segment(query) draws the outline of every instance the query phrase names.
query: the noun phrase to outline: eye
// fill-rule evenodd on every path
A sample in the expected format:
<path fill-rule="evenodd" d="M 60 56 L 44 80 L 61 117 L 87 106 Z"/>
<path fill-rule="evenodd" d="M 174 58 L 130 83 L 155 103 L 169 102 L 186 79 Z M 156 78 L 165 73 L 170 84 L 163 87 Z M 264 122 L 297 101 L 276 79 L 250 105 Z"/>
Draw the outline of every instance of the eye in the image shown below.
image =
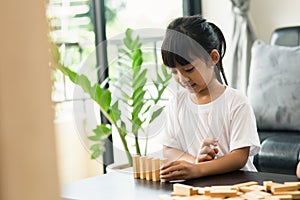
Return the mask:
<path fill-rule="evenodd" d="M 187 69 L 185 69 L 185 72 L 192 72 L 194 69 L 194 67 Z"/>

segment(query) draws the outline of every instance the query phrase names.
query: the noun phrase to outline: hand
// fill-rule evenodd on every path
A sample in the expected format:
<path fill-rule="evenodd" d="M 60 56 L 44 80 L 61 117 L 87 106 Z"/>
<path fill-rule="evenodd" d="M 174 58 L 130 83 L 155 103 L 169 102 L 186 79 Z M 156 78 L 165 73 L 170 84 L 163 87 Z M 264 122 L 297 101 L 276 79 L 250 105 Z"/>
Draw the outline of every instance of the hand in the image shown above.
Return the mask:
<path fill-rule="evenodd" d="M 218 140 L 215 138 L 208 138 L 204 140 L 203 141 L 201 147 L 195 160 L 195 163 L 197 163 L 211 160 L 215 159 L 215 158 L 219 151 L 216 147 L 218 144 Z"/>
<path fill-rule="evenodd" d="M 197 177 L 197 164 L 192 163 L 182 160 L 177 160 L 179 161 L 174 161 L 166 164 L 161 167 L 160 175 L 161 179 L 165 179 L 166 181 L 175 180 L 183 180 L 195 178 Z"/>

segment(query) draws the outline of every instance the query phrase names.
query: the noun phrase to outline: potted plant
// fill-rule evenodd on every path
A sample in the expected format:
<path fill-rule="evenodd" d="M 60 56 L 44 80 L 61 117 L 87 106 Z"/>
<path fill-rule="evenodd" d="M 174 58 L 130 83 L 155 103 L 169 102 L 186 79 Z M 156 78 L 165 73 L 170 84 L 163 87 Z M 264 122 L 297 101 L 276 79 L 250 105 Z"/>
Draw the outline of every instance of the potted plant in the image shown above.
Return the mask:
<path fill-rule="evenodd" d="M 157 105 L 171 78 L 171 74 L 168 73 L 165 67 L 162 67 L 161 73 L 157 72 L 156 75 L 157 79 L 151 81 L 155 87 L 155 96 L 149 96 L 148 92 L 146 88 L 148 69 L 143 66 L 143 56 L 142 45 L 140 41 L 139 36 L 133 37 L 133 29 L 127 29 L 123 41 L 123 46 L 120 50 L 123 56 L 118 61 L 122 69 L 127 69 L 125 74 L 121 76 L 126 79 L 121 86 L 117 84 L 113 80 L 109 80 L 110 87 L 106 88 L 97 83 L 93 84 L 87 76 L 73 71 L 62 64 L 58 48 L 54 45 L 52 50 L 55 67 L 59 70 L 75 84 L 81 87 L 86 94 L 98 105 L 101 112 L 109 122 L 108 124 L 99 124 L 93 130 L 93 135 L 88 136 L 89 140 L 94 141 L 94 144 L 89 147 L 92 152 L 91 158 L 94 159 L 98 158 L 104 151 L 104 142 L 111 133 L 114 126 L 121 140 L 124 150 L 126 154 L 129 166 L 132 166 L 132 154 L 143 155 L 147 154 L 147 137 L 146 140 L 145 151 L 142 153 L 139 141 L 139 133 L 143 130 L 145 125 L 150 123 L 159 116 L 163 109 L 163 106 L 154 111 L 150 111 L 153 106 Z M 135 152 L 130 152 L 127 139 L 128 134 L 133 135 L 135 143 Z M 113 100 L 112 95 L 112 88 L 120 90 L 122 98 Z M 129 109 L 125 111 L 119 108 L 121 104 Z M 124 116 L 124 112 L 126 112 L 126 117 Z M 130 123 L 127 122 L 129 118 Z"/>

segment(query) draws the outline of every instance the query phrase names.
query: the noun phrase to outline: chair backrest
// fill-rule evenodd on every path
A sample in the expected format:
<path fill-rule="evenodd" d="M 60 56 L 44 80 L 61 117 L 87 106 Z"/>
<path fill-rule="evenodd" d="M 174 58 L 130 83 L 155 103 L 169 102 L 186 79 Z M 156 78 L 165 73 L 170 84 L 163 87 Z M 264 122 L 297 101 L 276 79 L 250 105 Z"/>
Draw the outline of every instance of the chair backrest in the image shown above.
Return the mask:
<path fill-rule="evenodd" d="M 300 26 L 292 26 L 294 27 L 289 27 L 279 28 L 275 30 L 274 31 L 271 36 L 270 43 L 270 44 L 274 45 L 287 46 L 292 46 L 290 47 L 296 46 L 300 46 Z"/>

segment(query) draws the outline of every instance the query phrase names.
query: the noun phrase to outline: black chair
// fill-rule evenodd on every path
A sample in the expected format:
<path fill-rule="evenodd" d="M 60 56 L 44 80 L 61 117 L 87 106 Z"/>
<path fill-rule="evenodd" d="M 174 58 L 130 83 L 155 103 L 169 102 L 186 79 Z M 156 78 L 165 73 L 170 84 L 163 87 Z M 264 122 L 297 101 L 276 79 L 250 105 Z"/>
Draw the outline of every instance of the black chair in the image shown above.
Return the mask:
<path fill-rule="evenodd" d="M 258 130 L 259 135 L 261 142 L 262 147 L 260 153 L 254 157 L 254 163 L 258 170 L 258 171 L 276 173 L 287 174 L 291 174 L 295 175 L 297 165 L 300 159 L 300 131 L 286 130 Z M 291 27 L 279 28 L 274 31 L 271 36 L 270 44 L 273 45 L 288 46 L 292 47 L 296 46 L 300 46 L 300 26 Z M 295 110 L 295 112 L 300 112 L 300 106 L 299 110 Z M 300 73 L 299 78 L 300 80 Z M 300 68 L 300 62 L 299 65 Z"/>

